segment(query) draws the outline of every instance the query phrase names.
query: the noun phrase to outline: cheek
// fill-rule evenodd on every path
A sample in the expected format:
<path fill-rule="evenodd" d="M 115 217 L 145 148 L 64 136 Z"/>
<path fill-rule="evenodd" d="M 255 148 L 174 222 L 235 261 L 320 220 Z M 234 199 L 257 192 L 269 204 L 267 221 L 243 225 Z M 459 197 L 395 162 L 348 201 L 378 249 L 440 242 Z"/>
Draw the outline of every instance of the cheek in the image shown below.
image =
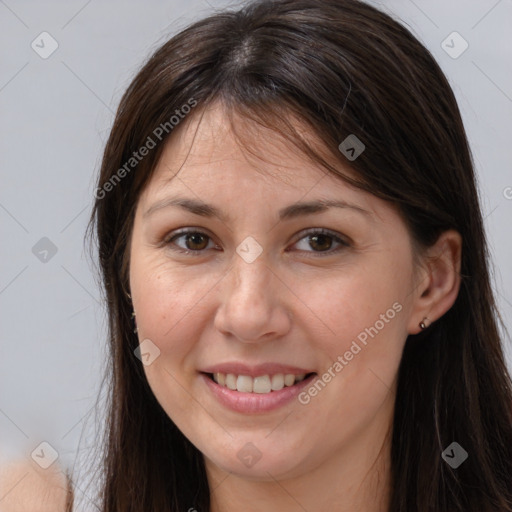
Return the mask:
<path fill-rule="evenodd" d="M 192 269 L 179 269 L 170 265 L 164 258 L 151 255 L 144 258 L 138 255 L 131 261 L 130 282 L 136 313 L 139 341 L 149 339 L 158 347 L 159 355 L 151 364 L 144 366 L 144 371 L 150 387 L 161 406 L 174 421 L 178 420 L 182 428 L 187 428 L 186 424 L 191 413 L 190 392 L 184 391 L 192 388 L 195 368 L 191 368 L 188 356 L 194 349 L 198 335 L 208 319 L 203 307 L 208 297 L 206 293 L 214 293 L 212 277 Z"/>
<path fill-rule="evenodd" d="M 310 286 L 307 292 L 307 304 L 316 315 L 315 323 L 323 334 L 317 337 L 318 348 L 325 353 L 331 373 L 344 375 L 345 385 L 360 387 L 363 383 L 377 380 L 371 370 L 389 385 L 394 379 L 407 335 L 407 321 L 410 296 L 410 281 L 412 277 L 412 266 L 408 258 L 400 258 L 399 253 L 394 261 L 383 258 L 372 266 L 368 265 L 340 272 L 336 278 L 321 285 Z M 338 365 L 332 367 L 336 360 Z"/>
<path fill-rule="evenodd" d="M 182 317 L 192 310 L 194 306 L 212 285 L 212 277 L 194 270 L 170 265 L 162 256 L 148 256 L 144 258 L 135 258 L 132 262 L 130 276 L 133 295 L 137 299 L 136 308 L 138 318 L 153 329 L 158 328 L 159 332 L 165 332 L 172 326 L 172 322 L 179 322 Z"/>
<path fill-rule="evenodd" d="M 205 310 L 211 298 L 209 295 L 215 293 L 215 285 L 223 276 L 213 272 L 200 271 L 199 267 L 181 268 L 168 262 L 160 256 L 149 255 L 145 257 L 136 256 L 132 261 L 130 272 L 130 284 L 135 308 L 140 340 L 148 338 L 154 342 L 160 350 L 167 368 L 186 367 L 186 355 L 192 350 L 199 331 L 205 327 L 211 312 Z M 154 370 L 150 366 L 147 371 Z"/>
<path fill-rule="evenodd" d="M 333 437 L 343 432 L 347 437 L 353 435 L 355 431 L 372 422 L 384 403 L 390 399 L 407 334 L 406 325 L 406 300 L 408 293 L 405 281 L 398 282 L 393 275 L 381 272 L 372 273 L 368 271 L 360 273 L 354 272 L 329 283 L 322 294 L 316 287 L 310 288 L 308 304 L 322 318 L 323 323 L 317 322 L 318 326 L 329 325 L 329 331 L 323 326 L 315 340 L 315 349 L 323 354 L 324 365 L 318 377 L 324 384 L 312 385 L 301 398 L 304 403 L 309 403 L 315 415 L 322 418 L 322 424 L 331 426 Z M 324 408 L 325 403 L 337 406 Z"/>
<path fill-rule="evenodd" d="M 379 331 L 391 324 L 401 324 L 405 316 L 398 314 L 405 309 L 409 289 L 404 278 L 407 271 L 398 279 L 391 273 L 385 274 L 380 268 L 372 272 L 368 269 L 356 269 L 330 278 L 324 282 L 308 283 L 303 283 L 301 295 L 306 298 L 305 303 L 315 315 L 317 321 L 334 339 L 343 340 L 354 339 L 362 332 L 376 324 Z"/>

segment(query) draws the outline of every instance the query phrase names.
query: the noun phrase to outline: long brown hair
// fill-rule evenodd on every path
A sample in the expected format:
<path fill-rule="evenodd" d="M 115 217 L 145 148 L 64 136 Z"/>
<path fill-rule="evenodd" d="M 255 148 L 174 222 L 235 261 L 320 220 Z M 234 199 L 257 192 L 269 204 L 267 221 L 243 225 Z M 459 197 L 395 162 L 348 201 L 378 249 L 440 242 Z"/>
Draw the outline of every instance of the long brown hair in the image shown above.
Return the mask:
<path fill-rule="evenodd" d="M 460 293 L 452 309 L 425 331 L 407 339 L 399 371 L 392 443 L 392 490 L 390 512 L 512 512 L 512 384 L 505 364 L 497 323 L 498 316 L 489 279 L 488 254 L 470 150 L 457 104 L 448 82 L 430 53 L 407 29 L 387 15 L 359 0 L 258 0 L 236 11 L 221 11 L 189 26 L 160 47 L 141 69 L 122 98 L 104 153 L 90 228 L 95 233 L 109 318 L 111 365 L 106 383 L 109 397 L 101 497 L 102 512 L 210 511 L 210 494 L 202 455 L 183 435 L 159 405 L 146 380 L 141 362 L 133 355 L 139 341 L 133 330 L 128 276 L 130 236 L 137 200 L 152 174 L 164 144 L 173 131 L 169 120 L 185 105 L 197 104 L 189 115 L 220 99 L 230 115 L 235 113 L 277 131 L 329 172 L 397 205 L 418 247 L 431 246 L 443 230 L 456 229 L 463 237 Z M 358 179 L 343 176 L 289 121 L 298 118 L 325 143 L 325 149 L 345 165 L 349 162 L 337 147 L 348 136 L 355 133 L 367 148 L 351 165 Z M 470 456 L 455 470 L 441 458 L 442 451 L 455 440 Z M 128 165 L 135 151 L 147 144 L 148 136 L 157 144 L 145 157 Z M 168 127 L 156 138 L 155 129 L 164 125 Z"/>

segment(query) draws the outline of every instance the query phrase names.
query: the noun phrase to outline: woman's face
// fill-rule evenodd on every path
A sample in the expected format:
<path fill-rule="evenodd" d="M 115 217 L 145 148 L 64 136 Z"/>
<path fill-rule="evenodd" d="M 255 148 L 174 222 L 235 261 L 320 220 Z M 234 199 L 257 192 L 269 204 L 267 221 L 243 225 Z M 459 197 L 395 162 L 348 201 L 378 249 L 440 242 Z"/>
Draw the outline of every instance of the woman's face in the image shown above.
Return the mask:
<path fill-rule="evenodd" d="M 410 236 L 400 216 L 385 202 L 326 173 L 271 132 L 253 128 L 252 141 L 264 161 L 242 150 L 234 139 L 222 109 L 210 107 L 200 123 L 196 115 L 167 144 L 153 176 L 138 203 L 130 247 L 130 283 L 146 375 L 158 402 L 186 437 L 205 455 L 207 466 L 258 479 L 295 477 L 341 456 L 357 458 L 358 448 L 381 442 L 391 423 L 397 371 L 406 337 L 422 318 L 414 318 L 414 296 L 417 283 Z M 217 384 L 206 374 L 220 372 Z M 310 203 L 338 203 L 322 208 Z"/>

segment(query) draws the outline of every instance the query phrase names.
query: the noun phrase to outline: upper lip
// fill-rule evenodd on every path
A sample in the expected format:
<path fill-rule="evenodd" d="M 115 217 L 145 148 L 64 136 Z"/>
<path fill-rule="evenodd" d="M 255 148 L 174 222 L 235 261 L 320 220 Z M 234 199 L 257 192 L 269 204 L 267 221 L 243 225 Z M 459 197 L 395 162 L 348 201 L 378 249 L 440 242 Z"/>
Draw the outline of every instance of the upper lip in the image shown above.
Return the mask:
<path fill-rule="evenodd" d="M 255 377 L 264 375 L 287 374 L 301 375 L 304 374 L 313 373 L 314 370 L 276 363 L 264 363 L 250 366 L 241 362 L 227 362 L 210 366 L 201 370 L 204 373 L 218 373 L 240 375 L 245 375 Z"/>

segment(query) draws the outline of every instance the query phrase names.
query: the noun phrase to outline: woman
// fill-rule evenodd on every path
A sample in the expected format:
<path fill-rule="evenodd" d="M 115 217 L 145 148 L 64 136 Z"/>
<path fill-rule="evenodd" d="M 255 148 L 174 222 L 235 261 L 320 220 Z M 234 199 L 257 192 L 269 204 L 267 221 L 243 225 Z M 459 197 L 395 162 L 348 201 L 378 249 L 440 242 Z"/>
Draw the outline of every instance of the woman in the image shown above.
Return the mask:
<path fill-rule="evenodd" d="M 101 501 L 102 511 L 318 511 L 469 512 L 512 511 L 512 393 L 496 322 L 497 315 L 487 267 L 487 250 L 470 152 L 454 94 L 429 52 L 402 26 L 377 9 L 356 0 L 279 0 L 253 2 L 236 12 L 221 12 L 194 24 L 163 45 L 142 68 L 123 97 L 104 154 L 91 225 L 96 234 L 108 307 L 112 358 L 109 409 Z"/>
<path fill-rule="evenodd" d="M 238 510 L 437 511 L 512 511 L 512 394 L 496 324 L 496 314 L 486 261 L 487 252 L 470 153 L 456 101 L 441 70 L 428 52 L 405 28 L 374 8 L 355 0 L 283 0 L 248 3 L 241 11 L 220 13 L 193 24 L 162 46 L 136 76 L 122 100 L 104 154 L 93 217 L 110 316 L 112 363 L 110 415 L 101 510 L 233 511 Z"/>

